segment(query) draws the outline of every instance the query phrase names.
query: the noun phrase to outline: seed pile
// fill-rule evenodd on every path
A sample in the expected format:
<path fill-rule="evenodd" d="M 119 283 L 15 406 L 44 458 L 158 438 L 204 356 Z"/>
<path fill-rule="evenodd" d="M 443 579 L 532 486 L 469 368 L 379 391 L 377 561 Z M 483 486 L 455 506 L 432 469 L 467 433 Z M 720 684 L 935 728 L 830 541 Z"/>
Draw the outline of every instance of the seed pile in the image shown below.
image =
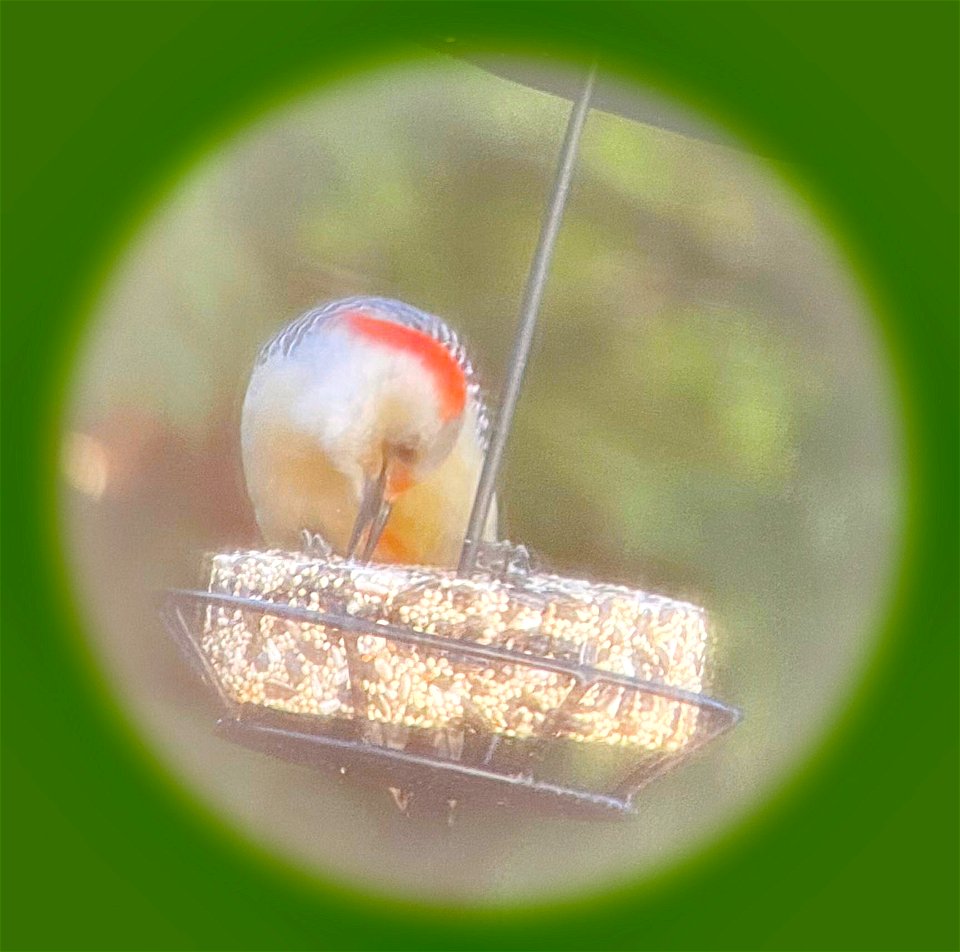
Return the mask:
<path fill-rule="evenodd" d="M 206 607 L 201 647 L 228 696 L 241 704 L 254 704 L 285 712 L 339 718 L 364 717 L 367 739 L 402 748 L 411 727 L 432 730 L 448 744 L 447 756 L 458 757 L 464 730 L 521 738 L 549 734 L 577 740 L 666 752 L 679 750 L 695 736 L 699 713 L 697 705 L 598 680 L 585 686 L 570 675 L 537 667 L 537 659 L 552 659 L 699 693 L 703 690 L 708 636 L 702 608 L 638 591 L 535 573 L 506 581 L 493 577 L 458 578 L 453 572 L 405 566 L 361 565 L 332 556 L 321 560 L 293 553 L 245 551 L 210 556 L 210 592 L 258 599 L 264 608 Z M 451 650 L 397 641 L 374 633 L 345 633 L 330 625 L 284 618 L 270 611 L 272 605 L 351 615 L 376 624 L 391 624 L 450 640 Z M 529 663 L 471 657 L 455 650 L 457 642 L 503 647 L 529 656 Z"/>

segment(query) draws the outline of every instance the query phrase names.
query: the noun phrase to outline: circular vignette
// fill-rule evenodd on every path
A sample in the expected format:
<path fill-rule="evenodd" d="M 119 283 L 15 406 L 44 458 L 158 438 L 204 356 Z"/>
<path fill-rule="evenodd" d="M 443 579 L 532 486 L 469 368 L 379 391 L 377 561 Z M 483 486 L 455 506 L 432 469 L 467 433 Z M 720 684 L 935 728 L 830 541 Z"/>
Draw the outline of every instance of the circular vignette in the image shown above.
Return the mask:
<path fill-rule="evenodd" d="M 695 857 L 698 858 L 703 855 L 704 849 L 702 845 L 695 852 Z M 721 836 L 718 841 L 718 845 L 722 843 L 726 838 L 726 837 Z M 253 126 L 253 123 L 244 123 L 245 127 Z M 173 187 L 173 182 L 169 186 L 169 190 L 172 191 Z M 135 228 L 134 231 L 139 231 L 139 228 Z M 798 769 L 802 771 L 802 765 Z M 661 873 L 658 875 L 665 875 L 665 873 Z M 142 219 L 140 225 L 142 228 Z M 235 138 L 235 136 L 231 136 L 231 138 Z M 787 782 L 789 785 L 789 780 Z M 755 810 L 757 808 L 754 808 L 754 812 Z M 164 772 L 167 774 L 167 771 Z M 146 215 L 143 217 L 147 217 Z M 270 111 L 273 112 L 273 110 Z M 178 180 L 179 182 L 179 177 Z M 656 875 L 658 874 L 653 874 Z"/>
<path fill-rule="evenodd" d="M 132 228 L 127 231 L 132 231 L 137 229 Z M 143 217 L 146 217 L 146 213 L 145 212 Z M 62 402 L 61 400 L 61 404 L 62 406 Z M 908 431 L 909 433 L 909 429 L 908 427 Z M 246 124 L 245 122 L 244 124 Z M 191 164 L 192 164 L 192 163 L 191 162 Z M 171 187 L 172 187 L 172 186 L 171 185 Z M 139 226 L 138 225 L 138 227 L 139 227 Z M 62 394 L 61 395 L 62 397 Z M 58 435 L 59 437 L 59 434 Z M 862 696 L 862 695 L 861 694 L 861 696 Z M 845 720 L 846 720 L 846 719 L 845 718 Z"/>

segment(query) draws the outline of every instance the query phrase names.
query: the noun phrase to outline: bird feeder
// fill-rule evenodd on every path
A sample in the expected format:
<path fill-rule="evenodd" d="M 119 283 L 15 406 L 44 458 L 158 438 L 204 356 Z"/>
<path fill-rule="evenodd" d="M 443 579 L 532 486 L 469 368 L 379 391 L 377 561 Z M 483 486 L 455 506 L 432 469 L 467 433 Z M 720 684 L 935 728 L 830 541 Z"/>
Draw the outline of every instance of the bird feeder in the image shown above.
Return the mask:
<path fill-rule="evenodd" d="M 326 769 L 345 779 L 366 779 L 391 789 L 402 806 L 485 803 L 511 808 L 533 803 L 541 810 L 612 817 L 631 813 L 639 789 L 736 723 L 740 712 L 709 696 L 711 635 L 702 607 L 629 588 L 558 577 L 531 568 L 524 547 L 480 542 L 491 504 L 594 84 L 591 72 L 571 111 L 552 194 L 524 294 L 520 323 L 457 571 L 374 564 L 325 552 L 239 551 L 208 556 L 206 589 L 167 591 L 162 606 L 163 621 L 222 707 L 217 729 L 228 739 L 287 760 Z"/>

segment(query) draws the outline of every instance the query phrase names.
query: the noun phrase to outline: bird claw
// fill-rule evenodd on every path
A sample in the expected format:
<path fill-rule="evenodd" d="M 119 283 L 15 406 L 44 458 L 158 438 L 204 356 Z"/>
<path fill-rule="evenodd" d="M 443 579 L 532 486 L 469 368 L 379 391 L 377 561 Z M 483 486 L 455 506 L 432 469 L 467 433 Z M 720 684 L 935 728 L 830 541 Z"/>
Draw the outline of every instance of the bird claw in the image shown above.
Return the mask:
<path fill-rule="evenodd" d="M 333 553 L 333 547 L 318 533 L 314 533 L 307 529 L 301 529 L 301 542 L 303 551 L 312 556 L 318 558 L 329 558 Z"/>
<path fill-rule="evenodd" d="M 526 546 L 504 540 L 495 542 L 489 541 L 482 542 L 477 546 L 476 561 L 476 570 L 508 582 L 513 579 L 520 579 L 540 569 L 539 561 Z"/>

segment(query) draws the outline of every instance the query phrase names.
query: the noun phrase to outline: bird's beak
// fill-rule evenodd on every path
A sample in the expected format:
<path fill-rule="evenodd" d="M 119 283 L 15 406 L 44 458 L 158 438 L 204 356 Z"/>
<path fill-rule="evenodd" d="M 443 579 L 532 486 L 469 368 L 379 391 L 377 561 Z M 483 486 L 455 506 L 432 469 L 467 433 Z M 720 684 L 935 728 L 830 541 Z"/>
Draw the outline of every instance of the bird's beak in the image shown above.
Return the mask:
<path fill-rule="evenodd" d="M 346 554 L 348 558 L 357 558 L 361 561 L 369 561 L 379 541 L 391 511 L 392 503 L 385 498 L 387 487 L 387 461 L 385 460 L 377 478 L 368 478 L 365 483 L 360 506 Z"/>

